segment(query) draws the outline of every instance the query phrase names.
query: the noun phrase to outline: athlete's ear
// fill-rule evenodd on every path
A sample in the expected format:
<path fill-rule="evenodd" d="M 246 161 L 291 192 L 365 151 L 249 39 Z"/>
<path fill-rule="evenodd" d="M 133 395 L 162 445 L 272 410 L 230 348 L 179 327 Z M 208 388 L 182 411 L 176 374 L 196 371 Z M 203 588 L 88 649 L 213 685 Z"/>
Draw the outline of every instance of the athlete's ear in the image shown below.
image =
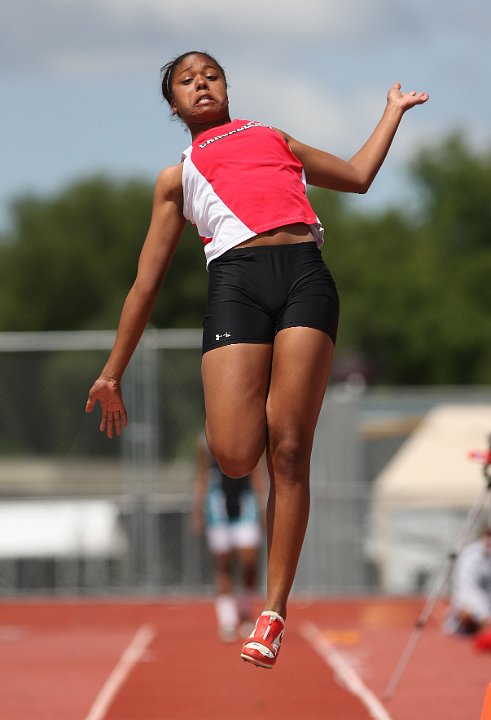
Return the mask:
<path fill-rule="evenodd" d="M 178 112 L 177 107 L 174 101 L 172 101 L 171 104 L 171 108 L 173 115 L 180 117 L 179 113 Z"/>

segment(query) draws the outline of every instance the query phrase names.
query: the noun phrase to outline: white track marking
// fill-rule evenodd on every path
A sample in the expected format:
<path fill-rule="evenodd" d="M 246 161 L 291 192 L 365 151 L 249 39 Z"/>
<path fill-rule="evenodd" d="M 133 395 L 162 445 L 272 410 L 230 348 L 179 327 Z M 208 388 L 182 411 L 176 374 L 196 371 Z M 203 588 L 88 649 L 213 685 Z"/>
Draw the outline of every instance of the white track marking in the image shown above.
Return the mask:
<path fill-rule="evenodd" d="M 132 669 L 140 659 L 150 643 L 155 636 L 155 630 L 151 627 L 146 625 L 139 628 L 128 646 L 97 696 L 85 720 L 103 720 L 111 704 L 119 689 L 125 681 Z"/>
<path fill-rule="evenodd" d="M 375 720 L 391 720 L 390 716 L 379 700 L 367 687 L 353 668 L 343 656 L 327 639 L 316 626 L 310 623 L 306 623 L 300 628 L 300 633 L 333 671 L 335 676 L 349 692 L 358 697 L 367 710 L 371 718 Z"/>

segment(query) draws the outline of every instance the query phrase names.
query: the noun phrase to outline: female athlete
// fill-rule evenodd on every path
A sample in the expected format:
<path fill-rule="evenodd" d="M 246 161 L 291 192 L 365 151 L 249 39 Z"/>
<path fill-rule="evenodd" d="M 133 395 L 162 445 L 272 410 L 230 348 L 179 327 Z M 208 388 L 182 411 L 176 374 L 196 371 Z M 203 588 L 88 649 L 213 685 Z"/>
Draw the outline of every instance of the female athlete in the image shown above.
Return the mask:
<path fill-rule="evenodd" d="M 399 82 L 390 87 L 382 117 L 363 147 L 348 161 L 304 144 L 284 132 L 251 119 L 230 119 L 226 77 L 221 65 L 207 53 L 192 51 L 179 56 L 162 69 L 162 91 L 173 112 L 188 127 L 192 141 L 179 163 L 162 171 L 156 181 L 151 223 L 140 255 L 136 279 L 124 303 L 114 346 L 99 378 L 90 389 L 86 410 L 90 413 L 98 400 L 102 408 L 101 430 L 110 438 L 128 423 L 119 383 L 149 319 L 159 288 L 170 264 L 187 220 L 195 224 L 203 241 L 209 277 L 208 302 L 204 323 L 202 371 L 208 447 L 226 475 L 240 478 L 252 471 L 265 450 L 270 480 L 266 525 L 268 550 L 267 591 L 264 610 L 242 648 L 241 657 L 254 665 L 271 669 L 276 662 L 284 630 L 289 595 L 293 582 L 309 516 L 309 469 L 314 432 L 329 377 L 338 323 L 338 298 L 335 285 L 319 251 L 324 232 L 306 196 L 306 184 L 343 192 L 366 193 L 380 168 L 406 110 L 429 100 L 424 92 L 403 93 Z"/>

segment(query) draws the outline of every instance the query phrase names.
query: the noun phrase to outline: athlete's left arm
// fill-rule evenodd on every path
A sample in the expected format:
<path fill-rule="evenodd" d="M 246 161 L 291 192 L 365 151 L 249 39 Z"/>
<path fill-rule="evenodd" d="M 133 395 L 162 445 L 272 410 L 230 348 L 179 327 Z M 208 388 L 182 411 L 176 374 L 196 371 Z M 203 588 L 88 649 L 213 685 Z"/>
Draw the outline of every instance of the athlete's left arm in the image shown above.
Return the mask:
<path fill-rule="evenodd" d="M 303 165 L 308 183 L 315 186 L 346 192 L 364 193 L 368 190 L 385 159 L 404 113 L 412 107 L 425 103 L 429 98 L 428 94 L 414 91 L 407 93 L 402 93 L 400 83 L 395 83 L 388 92 L 385 110 L 373 133 L 359 151 L 348 161 L 326 152 L 301 143 L 284 132 L 279 130 L 292 151 Z"/>

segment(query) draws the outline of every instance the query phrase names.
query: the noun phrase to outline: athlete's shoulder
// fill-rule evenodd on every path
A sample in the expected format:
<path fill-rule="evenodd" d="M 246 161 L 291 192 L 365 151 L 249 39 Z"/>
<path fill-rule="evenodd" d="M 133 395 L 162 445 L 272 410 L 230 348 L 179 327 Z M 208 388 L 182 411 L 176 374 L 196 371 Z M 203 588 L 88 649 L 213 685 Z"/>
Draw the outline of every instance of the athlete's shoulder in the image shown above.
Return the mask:
<path fill-rule="evenodd" d="M 155 186 L 155 193 L 162 198 L 173 198 L 177 194 L 182 194 L 182 163 L 178 163 L 178 164 L 167 167 L 160 171 Z"/>
<path fill-rule="evenodd" d="M 289 146 L 291 142 L 294 142 L 294 138 L 290 135 L 284 131 L 280 129 L 275 127 L 271 127 L 271 129 L 281 136 L 285 142 L 286 142 Z"/>

